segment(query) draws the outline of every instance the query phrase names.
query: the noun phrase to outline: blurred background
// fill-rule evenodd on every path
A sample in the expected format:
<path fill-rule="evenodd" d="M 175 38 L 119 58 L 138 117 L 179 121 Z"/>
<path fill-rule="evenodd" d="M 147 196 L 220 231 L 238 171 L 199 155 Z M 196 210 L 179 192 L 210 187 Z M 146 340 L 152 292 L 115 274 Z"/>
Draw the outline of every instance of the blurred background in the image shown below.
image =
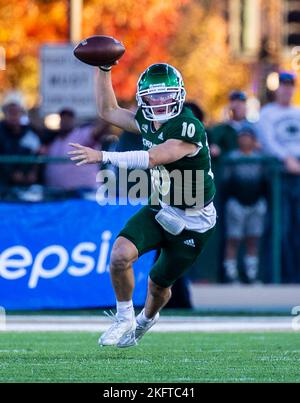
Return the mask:
<path fill-rule="evenodd" d="M 75 142 L 105 150 L 127 151 L 143 147 L 139 139 L 108 125 L 97 117 L 94 88 L 94 69 L 77 61 L 73 56 L 73 48 L 81 39 L 96 34 L 113 36 L 124 43 L 126 51 L 118 66 L 113 68 L 113 82 L 120 105 L 135 109 L 136 83 L 142 71 L 152 63 L 165 62 L 176 66 L 182 73 L 186 88 L 188 105 L 206 126 L 217 187 L 216 203 L 219 219 L 217 231 L 204 253 L 194 265 L 188 276 L 175 284 L 173 307 L 263 306 L 267 308 L 294 306 L 299 294 L 300 272 L 300 125 L 300 80 L 296 78 L 300 67 L 300 0 L 294 0 L 121 0 L 13 0 L 9 2 L 0 0 L 0 102 L 2 106 L 0 128 L 0 215 L 2 224 L 0 231 L 0 304 L 9 309 L 82 308 L 114 305 L 108 274 L 108 257 L 112 241 L 122 226 L 138 207 L 116 206 L 99 207 L 95 200 L 97 189 L 102 180 L 97 167 L 85 167 L 80 171 L 66 160 L 69 141 Z M 136 304 L 143 304 L 147 274 L 154 258 L 151 254 L 137 268 Z M 223 288 L 213 288 L 220 283 Z"/>
<path fill-rule="evenodd" d="M 154 0 L 136 2 L 128 0 L 118 1 L 76 0 L 62 1 L 40 0 L 20 0 L 0 3 L 1 28 L 0 33 L 0 42 L 6 53 L 6 71 L 0 77 L 2 99 L 9 90 L 20 91 L 28 109 L 39 106 L 44 101 L 41 97 L 42 59 L 41 50 L 46 45 L 64 45 L 94 34 L 103 34 L 115 36 L 125 44 L 127 51 L 122 60 L 121 66 L 115 69 L 114 80 L 119 99 L 125 102 L 130 102 L 134 99 L 137 77 L 148 65 L 158 61 L 164 61 L 178 66 L 184 76 L 189 97 L 200 102 L 207 114 L 208 119 L 213 121 L 221 118 L 228 91 L 234 88 L 242 88 L 248 91 L 251 96 L 265 102 L 268 96 L 268 90 L 276 89 L 276 76 L 272 73 L 283 67 L 290 69 L 294 57 L 293 67 L 298 67 L 297 53 L 293 53 L 293 48 L 299 45 L 300 26 L 299 17 L 300 9 L 298 0 L 272 0 L 265 2 L 258 0 L 167 0 L 163 2 Z"/>

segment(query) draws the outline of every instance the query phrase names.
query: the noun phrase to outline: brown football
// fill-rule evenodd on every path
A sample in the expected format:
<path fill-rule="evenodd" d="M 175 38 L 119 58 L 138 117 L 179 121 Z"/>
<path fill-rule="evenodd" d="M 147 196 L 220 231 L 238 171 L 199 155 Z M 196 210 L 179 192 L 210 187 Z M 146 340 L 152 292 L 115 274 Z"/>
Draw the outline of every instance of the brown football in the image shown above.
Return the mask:
<path fill-rule="evenodd" d="M 93 66 L 108 65 L 114 64 L 117 60 L 121 58 L 125 51 L 125 47 L 121 42 L 110 36 L 96 35 L 87 38 L 81 41 L 74 49 L 74 54 L 76 58 L 85 63 Z"/>

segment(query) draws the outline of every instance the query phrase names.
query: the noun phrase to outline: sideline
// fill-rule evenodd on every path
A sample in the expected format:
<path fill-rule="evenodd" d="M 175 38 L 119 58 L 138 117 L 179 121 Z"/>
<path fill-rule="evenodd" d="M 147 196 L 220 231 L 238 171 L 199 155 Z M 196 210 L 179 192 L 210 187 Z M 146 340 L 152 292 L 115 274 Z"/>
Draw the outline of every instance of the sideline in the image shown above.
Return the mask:
<path fill-rule="evenodd" d="M 162 317 L 160 321 L 149 331 L 158 332 L 237 332 L 276 331 L 280 332 L 293 331 L 292 322 L 293 316 L 281 317 L 258 317 L 252 316 L 232 317 L 228 316 L 202 317 L 184 317 L 172 316 L 170 317 Z M 110 324 L 110 320 L 104 317 L 86 316 L 46 316 L 8 315 L 6 319 L 6 330 L 2 331 L 13 332 L 45 332 L 51 331 L 56 332 L 101 332 L 107 329 Z"/>

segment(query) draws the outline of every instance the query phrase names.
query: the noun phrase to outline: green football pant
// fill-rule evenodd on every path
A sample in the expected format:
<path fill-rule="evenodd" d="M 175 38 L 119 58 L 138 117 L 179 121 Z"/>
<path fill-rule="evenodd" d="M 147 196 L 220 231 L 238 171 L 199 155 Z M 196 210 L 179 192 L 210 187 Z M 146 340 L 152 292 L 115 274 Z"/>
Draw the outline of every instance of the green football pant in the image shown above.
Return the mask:
<path fill-rule="evenodd" d="M 149 251 L 159 249 L 161 250 L 159 257 L 150 271 L 150 277 L 153 282 L 158 285 L 165 288 L 169 287 L 189 269 L 203 249 L 206 243 L 214 231 L 214 227 L 203 234 L 195 231 L 185 230 L 180 234 L 175 236 L 165 231 L 155 219 L 157 212 L 149 206 L 145 206 L 129 220 L 119 235 L 131 241 L 136 247 L 140 256 Z"/>

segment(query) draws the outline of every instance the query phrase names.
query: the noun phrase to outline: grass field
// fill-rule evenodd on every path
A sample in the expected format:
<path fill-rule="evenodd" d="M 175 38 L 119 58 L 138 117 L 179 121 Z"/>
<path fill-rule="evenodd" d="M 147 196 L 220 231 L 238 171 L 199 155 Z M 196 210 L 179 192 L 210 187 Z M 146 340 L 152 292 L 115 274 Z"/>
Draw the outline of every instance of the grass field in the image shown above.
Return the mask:
<path fill-rule="evenodd" d="M 300 339 L 298 333 L 149 333 L 136 348 L 121 349 L 110 347 L 100 348 L 97 344 L 98 334 L 92 333 L 0 333 L 0 382 L 7 382 L 155 382 L 177 382 L 300 382 Z"/>

